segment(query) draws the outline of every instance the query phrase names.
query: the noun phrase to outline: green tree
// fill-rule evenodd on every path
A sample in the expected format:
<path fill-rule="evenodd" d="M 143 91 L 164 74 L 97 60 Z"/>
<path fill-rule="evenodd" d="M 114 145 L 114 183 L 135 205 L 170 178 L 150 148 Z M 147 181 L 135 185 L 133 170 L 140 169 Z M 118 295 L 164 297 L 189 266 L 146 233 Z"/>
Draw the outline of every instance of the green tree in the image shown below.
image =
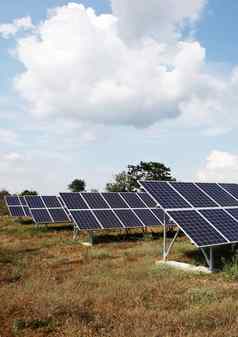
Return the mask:
<path fill-rule="evenodd" d="M 86 187 L 86 184 L 84 180 L 80 179 L 74 179 L 68 187 L 68 189 L 72 192 L 80 192 L 85 191 Z"/>
<path fill-rule="evenodd" d="M 6 190 L 1 190 L 0 193 L 0 215 L 7 215 L 8 213 L 7 207 L 5 201 L 5 197 L 10 195 L 10 193 Z"/>
<path fill-rule="evenodd" d="M 128 170 L 120 173 L 115 176 L 115 181 L 106 185 L 106 190 L 112 192 L 124 192 L 135 191 L 141 188 L 137 181 L 144 180 L 153 180 L 172 181 L 176 179 L 172 177 L 170 168 L 165 166 L 163 163 L 155 162 L 141 162 L 137 165 L 128 165 Z"/>
<path fill-rule="evenodd" d="M 21 195 L 19 196 L 28 195 L 38 195 L 38 192 L 33 190 L 25 190 L 19 194 Z"/>
<path fill-rule="evenodd" d="M 129 176 L 128 175 L 126 171 L 122 171 L 122 172 L 116 175 L 115 176 L 115 181 L 111 183 L 107 183 L 106 187 L 106 191 L 111 192 L 127 192 L 132 191 L 131 186 L 131 177 Z"/>

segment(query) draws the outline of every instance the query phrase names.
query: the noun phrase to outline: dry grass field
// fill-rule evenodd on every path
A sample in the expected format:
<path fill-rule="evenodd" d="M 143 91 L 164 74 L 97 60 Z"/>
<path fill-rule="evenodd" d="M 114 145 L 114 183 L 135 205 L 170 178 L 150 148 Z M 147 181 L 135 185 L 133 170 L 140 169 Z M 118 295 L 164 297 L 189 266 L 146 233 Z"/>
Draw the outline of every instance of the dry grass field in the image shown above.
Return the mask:
<path fill-rule="evenodd" d="M 71 337 L 238 337 L 238 301 L 237 264 L 225 266 L 225 270 L 210 275 L 192 274 L 156 266 L 155 261 L 161 256 L 162 238 L 142 240 L 127 240 L 102 242 L 91 248 L 82 247 L 79 243 L 72 240 L 72 229 L 57 230 L 41 228 L 35 229 L 31 225 L 15 223 L 6 216 L 0 223 L 0 337 L 24 337 L 60 336 Z M 170 258 L 197 263 L 201 257 L 196 249 L 184 238 L 180 236 Z"/>

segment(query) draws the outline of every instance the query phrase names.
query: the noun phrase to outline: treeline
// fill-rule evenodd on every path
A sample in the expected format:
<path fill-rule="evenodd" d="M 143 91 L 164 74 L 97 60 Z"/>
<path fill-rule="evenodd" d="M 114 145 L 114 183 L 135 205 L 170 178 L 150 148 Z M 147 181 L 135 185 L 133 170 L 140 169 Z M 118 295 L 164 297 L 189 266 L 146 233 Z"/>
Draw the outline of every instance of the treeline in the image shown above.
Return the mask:
<path fill-rule="evenodd" d="M 171 169 L 162 163 L 158 162 L 145 162 L 141 161 L 138 165 L 128 165 L 126 170 L 123 171 L 116 174 L 113 181 L 106 184 L 105 190 L 109 192 L 133 192 L 137 191 L 141 188 L 138 183 L 139 180 L 157 180 L 168 181 L 175 180 L 171 173 Z M 86 184 L 85 180 L 76 178 L 68 186 L 68 190 L 72 192 L 80 192 L 87 191 Z M 4 197 L 11 194 L 6 190 L 2 190 L 0 193 L 0 215 L 4 215 L 8 214 L 5 204 Z M 37 191 L 29 190 L 25 190 L 20 193 L 15 193 L 15 195 L 36 195 L 39 193 Z M 97 192 L 97 189 L 91 189 L 90 192 Z"/>

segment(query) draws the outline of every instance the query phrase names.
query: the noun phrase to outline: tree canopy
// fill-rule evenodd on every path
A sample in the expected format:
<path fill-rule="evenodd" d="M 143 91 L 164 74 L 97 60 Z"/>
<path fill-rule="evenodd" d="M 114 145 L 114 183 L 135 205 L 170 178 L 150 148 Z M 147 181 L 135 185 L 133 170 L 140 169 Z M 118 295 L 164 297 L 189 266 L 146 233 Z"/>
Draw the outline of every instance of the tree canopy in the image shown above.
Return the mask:
<path fill-rule="evenodd" d="M 84 180 L 80 179 L 74 179 L 68 187 L 68 189 L 72 192 L 80 192 L 85 191 L 86 187 L 86 184 Z"/>
<path fill-rule="evenodd" d="M 138 183 L 139 180 L 155 180 L 170 181 L 176 179 L 172 177 L 170 168 L 165 166 L 163 163 L 155 162 L 145 162 L 141 161 L 138 165 L 128 165 L 127 171 L 123 171 L 115 176 L 114 182 L 106 184 L 106 190 L 112 192 L 131 192 L 138 190 L 140 187 Z"/>
<path fill-rule="evenodd" d="M 22 196 L 25 195 L 38 195 L 38 192 L 33 190 L 25 190 L 19 194 Z"/>

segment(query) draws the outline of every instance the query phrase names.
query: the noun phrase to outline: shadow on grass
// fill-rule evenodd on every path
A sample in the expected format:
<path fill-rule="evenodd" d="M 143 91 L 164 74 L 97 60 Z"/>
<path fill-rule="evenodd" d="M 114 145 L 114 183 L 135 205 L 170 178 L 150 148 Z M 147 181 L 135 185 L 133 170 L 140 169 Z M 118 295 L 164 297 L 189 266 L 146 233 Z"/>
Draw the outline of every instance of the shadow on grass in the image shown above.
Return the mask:
<path fill-rule="evenodd" d="M 90 235 L 88 235 L 89 240 L 93 240 L 93 244 L 111 243 L 116 242 L 130 242 L 148 240 L 161 240 L 163 237 L 163 233 L 160 229 L 160 231 L 152 231 L 154 230 L 148 231 L 140 231 L 132 230 L 124 231 L 123 229 L 123 232 L 114 231 L 97 233 L 97 232 L 93 233 L 90 238 Z M 175 233 L 173 230 L 167 232 L 167 237 L 172 239 L 174 237 Z M 87 237 L 86 233 L 85 235 L 85 239 Z"/>
<path fill-rule="evenodd" d="M 227 264 L 232 264 L 234 260 L 234 257 L 236 257 L 238 253 L 238 247 L 235 248 L 237 249 L 232 249 L 232 245 L 225 245 L 227 246 L 214 247 L 214 266 L 215 270 L 220 271 L 222 271 Z M 196 250 L 192 249 L 184 252 L 184 255 L 191 260 L 193 264 L 198 265 L 203 265 L 207 266 L 204 256 L 201 251 L 200 249 Z M 209 257 L 209 249 L 206 249 L 206 252 Z"/>

